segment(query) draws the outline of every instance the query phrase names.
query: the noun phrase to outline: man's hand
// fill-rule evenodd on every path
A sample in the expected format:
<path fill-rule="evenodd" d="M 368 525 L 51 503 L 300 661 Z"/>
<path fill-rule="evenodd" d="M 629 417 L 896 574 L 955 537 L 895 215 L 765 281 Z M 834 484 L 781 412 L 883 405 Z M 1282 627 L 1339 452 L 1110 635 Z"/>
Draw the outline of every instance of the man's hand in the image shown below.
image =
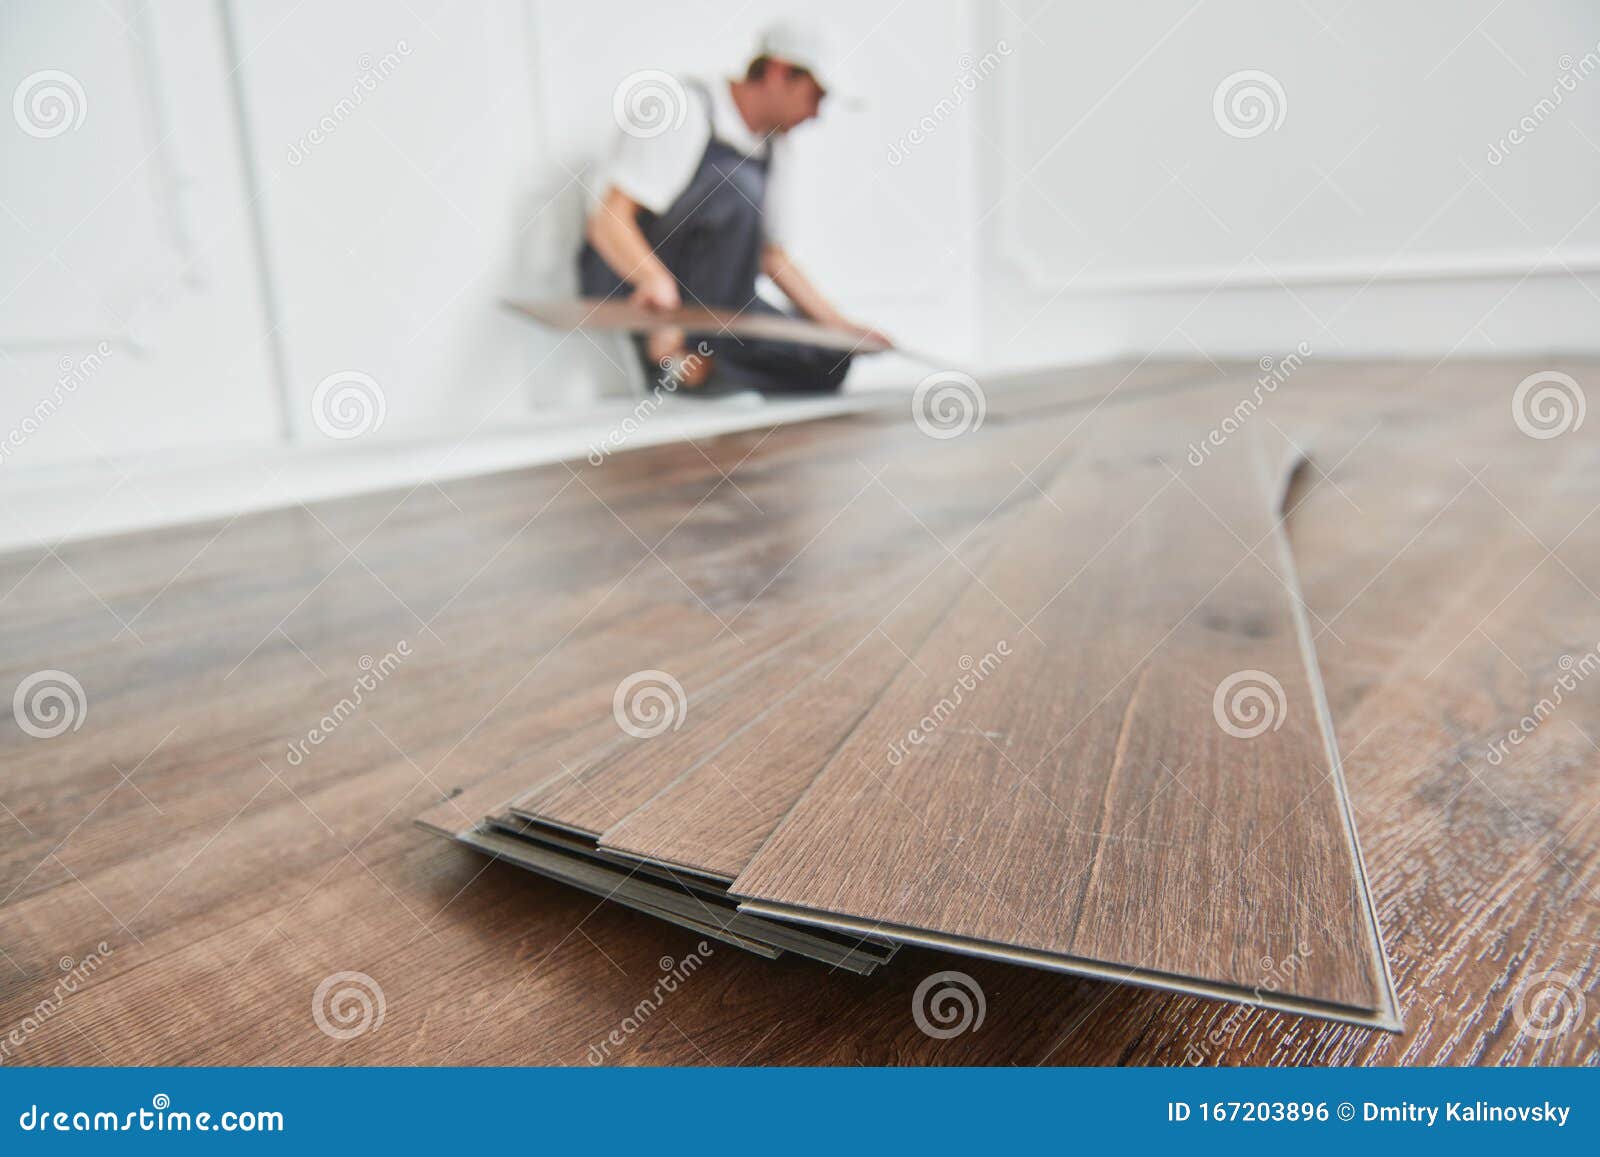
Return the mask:
<path fill-rule="evenodd" d="M 845 331 L 864 344 L 880 345 L 884 348 L 893 348 L 893 342 L 881 331 L 871 326 L 851 321 L 843 317 L 800 269 L 794 264 L 781 246 L 768 242 L 762 253 L 762 270 L 796 306 L 804 316 L 820 324 Z"/>
<path fill-rule="evenodd" d="M 673 310 L 681 307 L 681 299 L 676 281 L 666 267 L 653 252 L 638 223 L 639 204 L 613 185 L 606 193 L 589 216 L 586 235 L 609 267 L 632 282 L 634 288 L 629 298 L 634 304 L 656 310 Z"/>
<path fill-rule="evenodd" d="M 637 284 L 629 300 L 634 304 L 648 309 L 666 311 L 681 308 L 681 298 L 676 282 L 664 269 L 658 273 L 653 273 L 641 279 Z"/>
<path fill-rule="evenodd" d="M 882 331 L 867 324 L 855 322 L 842 318 L 838 326 L 856 338 L 858 342 L 877 345 L 881 345 L 884 349 L 893 349 L 895 344 L 891 338 Z"/>

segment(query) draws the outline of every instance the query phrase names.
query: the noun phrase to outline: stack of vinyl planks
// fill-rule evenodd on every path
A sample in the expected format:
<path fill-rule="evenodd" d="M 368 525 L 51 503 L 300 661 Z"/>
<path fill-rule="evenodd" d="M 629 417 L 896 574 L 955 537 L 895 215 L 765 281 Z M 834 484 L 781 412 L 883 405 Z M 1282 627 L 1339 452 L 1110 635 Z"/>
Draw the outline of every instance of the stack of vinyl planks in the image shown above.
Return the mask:
<path fill-rule="evenodd" d="M 768 957 L 788 952 L 868 975 L 904 942 L 1393 1029 L 1399 1020 L 1281 512 L 1302 449 L 1265 422 L 1191 454 L 1245 386 L 1152 373 L 1124 397 L 1094 399 L 1051 385 L 990 398 L 987 420 L 955 438 L 935 438 L 909 427 L 890 462 L 847 484 L 814 523 L 786 526 L 753 510 L 742 533 L 772 536 L 774 554 L 793 557 L 716 639 L 671 651 L 671 616 L 639 620 L 637 679 L 623 681 L 608 711 L 481 779 L 418 817 L 424 827 L 519 866 Z M 908 493 L 942 511 L 935 526 L 908 506 Z M 643 659 L 671 653 L 670 672 Z"/>

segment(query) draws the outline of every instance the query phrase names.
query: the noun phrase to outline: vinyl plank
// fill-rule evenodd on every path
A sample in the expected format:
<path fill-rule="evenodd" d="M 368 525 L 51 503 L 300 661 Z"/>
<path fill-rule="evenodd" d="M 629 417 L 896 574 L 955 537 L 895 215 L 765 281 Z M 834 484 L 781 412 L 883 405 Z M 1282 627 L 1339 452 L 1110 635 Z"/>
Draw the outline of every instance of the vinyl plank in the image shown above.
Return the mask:
<path fill-rule="evenodd" d="M 780 656 L 786 685 L 741 683 L 738 701 L 730 704 L 729 725 L 694 752 L 679 775 L 600 834 L 599 845 L 608 852 L 697 872 L 727 884 L 738 874 L 869 709 L 971 578 L 964 565 L 946 558 L 916 583 L 897 584 L 887 596 L 847 613 L 795 656 Z"/>
<path fill-rule="evenodd" d="M 926 560 L 903 566 L 908 547 L 929 548 L 933 563 L 977 540 L 1012 509 L 1033 501 L 1080 444 L 1091 444 L 1109 418 L 1037 412 L 1029 425 L 985 430 L 890 463 L 872 474 L 871 487 L 860 492 L 805 545 L 810 557 L 849 559 L 849 569 L 808 567 L 806 586 L 823 591 L 789 619 L 790 634 L 806 644 L 775 655 L 761 668 L 743 665 L 735 688 L 722 678 L 714 695 L 687 695 L 691 708 L 669 734 L 642 739 L 618 734 L 572 766 L 543 752 L 530 753 L 522 791 L 512 806 L 529 818 L 599 837 L 690 769 L 737 728 L 746 726 L 823 664 L 831 668 L 883 622 L 884 611 L 863 603 L 882 582 L 881 569 L 892 563 L 897 577 L 888 584 L 890 607 L 902 602 L 895 589 L 916 593 L 916 600 L 901 612 L 910 626 L 915 616 L 932 614 L 945 595 L 921 590 L 938 568 Z M 798 791 L 816 768 L 802 766 L 783 782 Z M 835 744 L 820 730 L 808 751 L 827 752 Z M 1174 372 L 1162 387 L 1169 392 L 1196 375 Z M 726 807 L 739 808 L 735 790 L 724 784 Z M 957 566 L 971 579 L 972 562 L 958 559 Z M 904 658 L 897 653 L 882 659 L 891 666 Z M 517 772 L 509 769 L 501 785 L 512 783 Z M 1214 401 L 1186 402 L 1212 409 Z M 1127 408 L 1118 402 L 1106 414 Z M 1130 371 L 1118 383 L 1135 380 Z"/>
<path fill-rule="evenodd" d="M 846 331 L 783 315 L 756 314 L 699 306 L 689 306 L 667 311 L 648 309 L 626 301 L 591 298 L 536 301 L 506 301 L 508 309 L 559 331 L 581 330 L 644 333 L 667 326 L 683 327 L 693 335 L 700 333 L 721 334 L 760 340 L 798 342 L 825 349 L 847 352 L 881 352 L 888 347 L 876 339 L 867 341 Z"/>
<path fill-rule="evenodd" d="M 1392 1026 L 1396 1017 L 1313 660 L 1306 653 L 1292 575 L 1276 523 L 1282 480 L 1246 438 L 1182 477 L 1160 457 L 1127 459 L 1126 447 L 1152 435 L 1126 428 L 1119 456 L 1066 471 L 958 602 L 733 885 L 750 910 L 1082 971 L 1100 970 L 1158 986 L 1204 985 L 1242 995 L 1262 989 L 1261 960 L 1296 959 L 1296 974 L 1275 1001 Z M 1267 726 L 1254 734 L 1250 719 L 1214 714 L 1214 692 L 1265 685 Z"/>
<path fill-rule="evenodd" d="M 1407 1028 L 1399 1038 L 1330 1026 L 1310 1033 L 1249 1007 L 1208 1014 L 1183 999 L 1144 1009 L 1137 1018 L 1150 1032 L 1120 1041 L 1112 1023 L 1135 1016 L 1121 997 L 1107 1001 L 1105 1023 L 1064 1042 L 1055 1059 L 1064 1064 L 1128 1048 L 1129 1063 L 1360 1064 L 1592 1064 L 1600 1059 L 1594 1035 L 1573 1021 L 1560 1031 L 1541 1030 L 1534 1003 L 1566 1015 L 1596 999 L 1595 907 L 1600 788 L 1590 736 L 1600 738 L 1600 702 L 1584 681 L 1562 695 L 1555 714 L 1493 764 L 1488 755 L 1600 640 L 1597 600 L 1583 584 L 1599 564 L 1589 515 L 1599 501 L 1595 444 L 1584 428 L 1547 442 L 1528 438 L 1515 426 L 1507 402 L 1515 383 L 1538 366 L 1470 363 L 1417 372 L 1389 407 L 1352 424 L 1326 461 L 1345 463 L 1305 496 L 1289 524 L 1311 614 L 1333 624 L 1320 640 L 1350 785 Z M 1556 362 L 1582 380 L 1585 365 Z M 1381 417 L 1384 427 L 1350 449 Z"/>
<path fill-rule="evenodd" d="M 481 830 L 460 837 L 462 843 L 479 851 L 606 900 L 614 899 L 627 883 L 627 871 L 582 862 L 527 841 L 521 841 L 501 832 Z M 659 903 L 640 895 L 630 895 L 628 905 L 646 914 L 714 938 L 768 959 L 776 959 L 781 951 L 756 939 L 746 937 L 722 923 L 714 922 L 709 911 L 700 916 L 686 912 L 683 905 L 663 897 Z"/>
<path fill-rule="evenodd" d="M 671 473 L 698 462 L 678 485 L 592 485 L 663 558 L 660 563 L 595 500 L 574 486 L 547 508 L 560 484 L 486 489 L 494 501 L 429 504 L 416 517 L 482 528 L 437 539 L 400 519 L 379 530 L 385 512 L 410 510 L 391 496 L 358 504 L 363 514 L 262 517 L 199 540 L 184 537 L 166 558 L 180 579 L 151 612 L 158 628 L 91 657 L 14 650 L 17 677 L 41 666 L 68 666 L 90 691 L 96 725 L 43 746 L 16 735 L 8 745 L 7 804 L 38 836 L 7 843 L 7 886 L 17 881 L 102 797 L 96 819 L 130 820 L 148 806 L 134 792 L 118 791 L 113 765 L 135 767 L 152 799 L 183 791 L 195 763 L 238 765 L 245 780 L 265 761 L 303 791 L 316 773 L 349 771 L 324 758 L 299 773 L 283 766 L 284 747 L 348 693 L 360 655 L 378 655 L 409 635 L 415 656 L 365 709 L 374 724 L 450 788 L 499 766 L 463 767 L 471 743 L 442 771 L 432 765 L 469 731 L 476 746 L 495 732 L 476 726 L 496 704 L 481 698 L 485 680 L 512 689 L 497 714 L 519 713 L 512 729 L 526 742 L 526 718 L 557 712 L 577 679 L 622 679 L 600 649 L 643 668 L 691 655 L 697 614 L 711 630 L 722 630 L 674 576 L 686 577 L 731 618 L 753 600 L 780 604 L 797 584 L 770 581 L 802 561 L 806 545 L 870 477 L 839 470 L 883 437 L 846 426 L 825 443 L 784 429 L 766 444 L 757 438 L 642 453 Z M 385 574 L 404 559 L 432 585 L 424 601 L 454 604 L 434 625 L 441 641 L 415 637 L 416 625 L 366 568 Z M 324 521 L 376 535 L 356 562 L 332 573 L 326 534 L 300 542 L 298 525 Z M 233 791 L 209 778 L 182 798 L 197 831 L 209 831 L 239 805 Z M 780 437 L 796 441 L 788 468 L 739 471 L 736 485 L 761 505 L 759 514 L 719 476 L 748 454 L 763 455 Z M 874 547 L 887 555 L 929 533 L 907 516 Z M 271 635 L 272 621 L 302 601 L 308 627 L 290 622 L 291 635 Z M 299 565 L 261 568 L 259 558 L 285 550 Z M 235 573 L 211 564 L 212 554 L 245 557 Z M 706 498 L 714 487 L 732 502 L 736 520 Z M 636 473 L 623 454 L 602 475 Z M 920 512 L 935 531 L 945 525 L 939 511 L 925 506 Z M 185 580 L 203 569 L 208 575 L 188 601 Z M 548 534 L 515 536 L 536 515 Z M 132 852 L 144 837 L 128 825 L 122 847 Z M 710 514 L 722 526 L 710 535 L 695 528 Z M 369 735 L 377 755 L 392 754 L 387 739 Z M 176 691 L 198 684 L 207 690 L 192 701 Z M 928 443 L 913 430 L 904 453 Z M 80 873 L 105 861 L 74 859 Z M 837 441 L 840 460 L 818 450 Z M 412 698 L 429 702 L 427 713 L 412 708 Z M 596 631 L 617 631 L 603 647 Z M 71 582 L 83 604 L 95 601 Z M 618 586 L 634 563 L 642 569 Z"/>
<path fill-rule="evenodd" d="M 1511 388 L 1546 362 L 1344 363 L 1314 358 L 1248 422 L 1282 427 L 1319 460 L 1289 530 L 1317 640 L 1408 1030 L 1404 1036 L 910 947 L 872 978 L 719 949 L 672 998 L 671 1026 L 659 1017 L 599 1060 L 625 1064 L 1596 1063 L 1595 1035 L 1587 1026 L 1541 1038 L 1522 1032 L 1516 1013 L 1523 984 L 1542 970 L 1562 971 L 1595 1008 L 1594 900 L 1600 832 L 1593 750 L 1573 725 L 1600 739 L 1589 682 L 1498 769 L 1482 753 L 1549 691 L 1563 653 L 1577 659 L 1600 638 L 1592 598 L 1553 561 L 1506 598 L 1539 558 L 1524 530 L 1468 477 L 1487 463 L 1482 481 L 1548 540 L 1572 569 L 1593 587 L 1592 524 L 1537 521 L 1539 503 L 1563 516 L 1582 479 L 1596 477 L 1591 424 L 1551 442 L 1528 440 L 1509 420 Z M 103 687 L 145 690 L 134 711 L 114 712 L 94 688 L 83 732 L 5 748 L 0 799 L 47 842 L 7 871 L 1 896 L 57 842 L 82 883 L 47 862 L 0 910 L 0 941 L 21 970 L 0 959 L 0 1023 L 17 1023 L 51 988 L 58 958 L 111 938 L 116 954 L 13 1058 L 17 1063 L 580 1064 L 636 1006 L 663 958 L 702 953 L 697 935 L 416 833 L 410 816 L 433 796 L 407 760 L 353 724 L 286 780 L 313 811 L 267 778 L 255 759 L 321 715 L 357 654 L 396 635 L 403 610 L 327 643 L 294 634 L 331 676 L 326 683 L 283 641 L 256 687 L 283 710 L 251 721 L 217 683 L 240 653 L 205 660 L 207 646 L 255 598 L 273 621 L 331 566 L 330 541 L 305 514 L 297 537 L 276 514 L 242 519 L 208 551 L 217 523 L 65 545 L 57 552 L 117 609 L 138 608 L 200 552 L 172 589 L 210 584 L 155 634 L 171 633 L 160 664 L 107 670 Z M 574 590 L 557 611 L 552 577 L 603 556 L 593 580 L 614 583 L 626 531 L 588 496 L 555 505 L 454 605 L 460 625 L 385 690 L 366 707 L 392 735 L 441 706 L 439 756 L 587 609 Z M 900 403 L 896 410 L 627 452 L 576 470 L 651 543 L 715 484 L 720 489 L 683 527 L 716 518 L 716 543 L 760 535 L 760 522 L 700 452 L 770 511 L 786 494 L 815 495 L 860 459 L 876 470 L 883 437 L 935 455 Z M 604 663 L 626 672 L 628 639 L 600 623 L 632 612 L 609 600 L 442 765 L 411 751 L 448 792 L 610 714 Z M 107 646 L 119 627 L 67 570 L 27 553 L 0 556 L 10 669 L 73 666 Z M 428 537 L 429 519 L 472 519 L 486 536 L 461 580 L 513 535 L 548 496 L 539 468 L 443 485 L 464 514 L 420 491 L 394 518 L 418 515 L 409 565 L 403 535 L 369 557 L 384 580 L 452 565 L 461 540 Z M 317 1031 L 307 1004 L 330 971 L 370 971 L 389 998 L 384 1030 L 340 1043 Z M 988 997 L 983 1031 L 933 1041 L 906 1014 L 919 980 L 945 967 L 970 971 Z M 1128 373 L 1125 364 L 1060 374 L 1070 428 Z M 316 515 L 353 546 L 401 499 L 394 492 Z M 261 560 L 283 551 L 315 557 L 271 603 Z M 333 626 L 385 593 L 355 584 L 318 619 Z M 701 613 L 670 575 L 659 572 L 660 616 Z M 1230 413 L 1241 391 L 1230 386 L 1213 412 L 1186 416 L 1188 443 Z M 988 430 L 1002 428 L 1010 391 L 989 381 Z M 0 857 L 31 837 L 0 811 Z M 121 783 L 107 759 L 132 772 L 165 817 Z M 183 729 L 141 768 L 148 746 L 176 722 Z M 1587 383 L 1595 363 L 1551 361 Z M 1051 389 L 1041 384 L 1028 404 L 1051 409 Z M 1109 402 L 1067 444 L 1091 437 Z M 142 937 L 134 943 L 117 928 L 108 906 Z M 74 854 L 96 847 L 93 872 Z M 126 656 L 152 652 L 125 638 Z"/>
<path fill-rule="evenodd" d="M 776 922 L 740 912 L 723 888 L 703 884 L 668 871 L 637 863 L 619 862 L 596 851 L 594 844 L 560 832 L 544 829 L 508 815 L 494 818 L 458 840 L 468 846 L 492 853 L 539 874 L 564 882 L 577 882 L 592 894 L 653 915 L 669 914 L 679 923 L 773 960 L 784 951 L 865 976 L 892 957 L 895 947 L 877 938 L 845 935 Z"/>
<path fill-rule="evenodd" d="M 823 678 L 851 648 L 858 646 L 898 609 L 906 619 L 935 617 L 970 577 L 961 561 L 928 557 L 897 569 L 897 577 L 875 576 L 875 581 L 815 608 L 814 617 L 794 622 L 789 638 L 756 659 L 731 668 L 688 695 L 682 724 L 660 734 L 627 735 L 614 723 L 607 744 L 515 800 L 512 809 L 528 818 L 599 837 L 689 771 L 707 766 L 727 740 L 775 713 L 788 718 L 797 688 Z M 791 752 L 800 777 L 819 768 L 821 763 L 804 764 L 805 752 Z M 542 756 L 530 766 L 545 766 L 548 760 Z M 723 796 L 729 806 L 744 802 Z"/>
<path fill-rule="evenodd" d="M 795 644 L 842 614 L 857 613 L 866 592 L 915 589 L 949 553 L 972 553 L 975 530 L 1032 494 L 1011 463 L 1015 450 L 1045 450 L 1060 438 L 1049 422 L 1029 429 L 988 431 L 981 442 L 894 460 L 875 471 L 860 470 L 850 481 L 855 491 L 814 508 L 808 523 L 764 546 L 750 578 L 731 579 L 747 602 L 726 616 L 727 625 L 742 636 L 761 623 L 772 646 Z M 594 836 L 613 825 L 685 771 L 708 736 L 744 722 L 765 706 L 764 696 L 780 697 L 809 671 L 860 640 L 848 627 L 836 627 L 828 642 L 811 645 L 810 658 L 789 664 L 773 657 L 761 668 L 767 681 L 733 696 L 730 681 L 769 651 L 753 644 L 730 656 L 725 668 L 708 667 L 696 680 L 680 680 L 687 709 L 665 733 L 641 738 L 624 733 L 609 709 L 595 719 L 596 748 L 578 759 L 538 749 L 479 788 L 485 796 L 505 792 L 491 807 L 514 800 L 530 817 Z"/>

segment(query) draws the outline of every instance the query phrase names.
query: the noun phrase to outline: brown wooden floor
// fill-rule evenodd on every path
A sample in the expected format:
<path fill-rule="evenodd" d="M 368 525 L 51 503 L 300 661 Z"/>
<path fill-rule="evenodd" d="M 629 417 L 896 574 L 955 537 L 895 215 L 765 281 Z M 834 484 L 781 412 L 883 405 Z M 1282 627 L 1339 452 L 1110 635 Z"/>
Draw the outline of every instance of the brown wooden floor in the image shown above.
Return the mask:
<path fill-rule="evenodd" d="M 989 508 L 936 485 L 937 456 L 901 410 L 642 450 L 594 466 L 550 467 L 0 557 L 0 690 L 48 668 L 72 673 L 86 691 L 81 727 L 49 739 L 0 728 L 0 1060 L 9 1063 L 589 1063 L 599 1052 L 619 1063 L 1595 1063 L 1600 1060 L 1600 680 L 1577 683 L 1553 714 L 1495 763 L 1485 753 L 1600 646 L 1600 444 L 1594 423 L 1549 440 L 1527 437 L 1512 420 L 1511 393 L 1535 369 L 1600 382 L 1594 363 L 1307 364 L 1247 420 L 1273 423 L 1309 449 L 1316 466 L 1293 496 L 1289 528 L 1408 1032 L 1400 1037 L 908 948 L 870 979 L 714 946 L 697 970 L 639 1019 L 661 976 L 697 950 L 694 935 L 481 858 L 414 829 L 411 817 L 453 791 L 604 714 L 623 674 L 753 643 L 810 591 L 893 561 Z M 1254 366 L 1146 365 L 1077 371 L 990 392 L 988 431 L 1106 404 L 1198 389 L 1216 397 L 1215 426 L 1248 391 Z M 983 1027 L 947 1040 L 928 1037 L 912 1018 L 912 991 L 943 968 L 970 973 L 986 997 Z M 339 972 L 365 972 L 382 991 L 383 1022 L 347 1041 L 319 1029 L 312 1005 L 319 983 Z M 304 740 L 372 664 L 391 670 L 323 743 Z M 906 507 L 896 535 L 864 537 L 866 505 Z M 888 464 L 929 473 L 928 494 L 871 481 Z M 1046 471 L 1069 444 L 1007 469 Z M 68 974 L 88 979 L 56 1006 L 51 989 Z"/>

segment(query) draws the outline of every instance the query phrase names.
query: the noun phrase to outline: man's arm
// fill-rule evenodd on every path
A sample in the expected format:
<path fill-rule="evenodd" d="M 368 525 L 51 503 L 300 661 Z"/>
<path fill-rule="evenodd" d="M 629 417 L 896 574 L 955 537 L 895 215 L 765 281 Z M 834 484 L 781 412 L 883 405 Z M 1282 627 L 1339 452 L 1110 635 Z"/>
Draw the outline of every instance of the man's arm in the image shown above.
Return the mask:
<path fill-rule="evenodd" d="M 613 271 L 634 287 L 631 299 L 635 304 L 658 309 L 675 309 L 681 307 L 681 299 L 675 279 L 652 250 L 637 222 L 640 205 L 616 186 L 611 186 L 589 216 L 586 231 L 587 238 Z"/>
<path fill-rule="evenodd" d="M 843 316 L 794 262 L 790 258 L 782 246 L 769 242 L 762 251 L 761 269 L 806 317 L 820 324 L 849 331 L 861 337 L 893 345 L 892 341 L 875 328 L 851 321 Z"/>

